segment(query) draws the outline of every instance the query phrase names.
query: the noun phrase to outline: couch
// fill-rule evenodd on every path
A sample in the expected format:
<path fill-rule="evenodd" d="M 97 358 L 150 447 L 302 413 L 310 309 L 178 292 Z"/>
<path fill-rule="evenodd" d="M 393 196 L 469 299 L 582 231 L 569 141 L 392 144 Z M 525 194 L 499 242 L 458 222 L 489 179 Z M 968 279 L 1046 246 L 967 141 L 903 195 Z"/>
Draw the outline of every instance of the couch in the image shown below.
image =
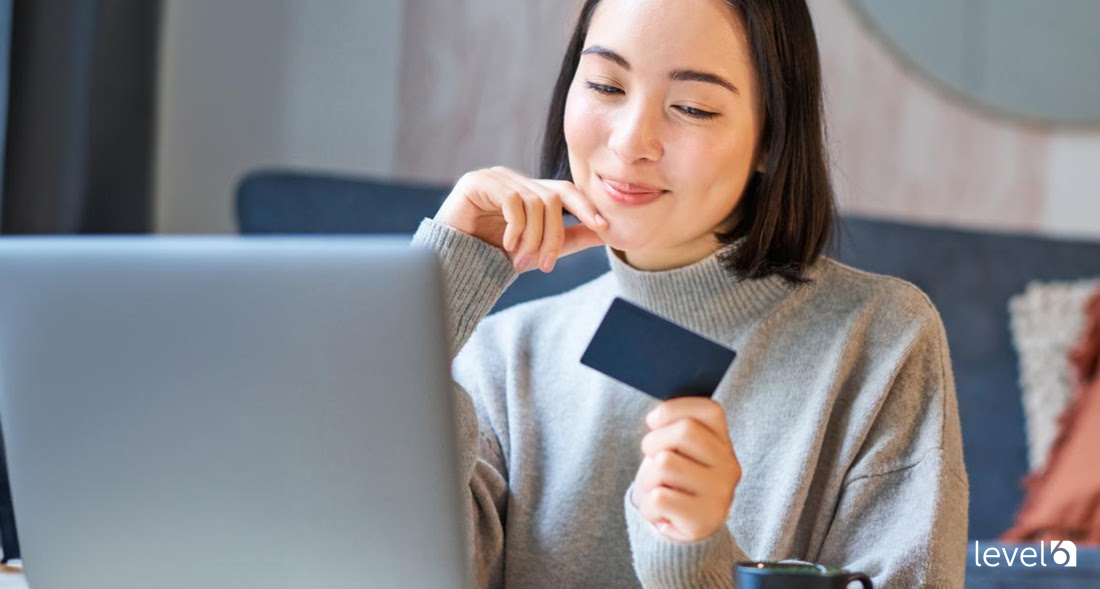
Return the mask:
<path fill-rule="evenodd" d="M 1027 445 L 1016 354 L 1009 333 L 1008 299 L 1032 280 L 1063 280 L 1100 276 L 1100 241 L 1084 241 L 926 225 L 847 215 L 828 255 L 844 263 L 873 272 L 893 275 L 914 283 L 929 295 L 941 314 L 947 333 L 957 388 L 965 458 L 971 486 L 967 587 L 1100 587 L 1100 547 L 1078 547 L 1076 568 L 1042 567 L 977 567 L 974 539 L 983 550 L 1002 546 L 993 540 L 1010 525 L 1024 495 L 1020 482 L 1028 470 Z M 449 187 L 388 182 L 377 179 L 320 175 L 288 170 L 262 170 L 245 177 L 239 184 L 236 203 L 239 228 L 244 234 L 412 234 L 422 218 L 432 216 L 448 193 Z M 534 271 L 523 274 L 494 307 L 494 311 L 534 298 L 560 292 L 608 271 L 603 250 L 595 248 L 562 259 L 550 275 Z"/>

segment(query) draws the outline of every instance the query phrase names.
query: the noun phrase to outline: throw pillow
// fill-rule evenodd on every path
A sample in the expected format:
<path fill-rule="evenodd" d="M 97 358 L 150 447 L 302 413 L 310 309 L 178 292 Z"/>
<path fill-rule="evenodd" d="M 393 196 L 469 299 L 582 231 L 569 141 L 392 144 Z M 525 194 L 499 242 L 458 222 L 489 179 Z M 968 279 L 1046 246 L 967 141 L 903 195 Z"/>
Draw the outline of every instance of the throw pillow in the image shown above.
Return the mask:
<path fill-rule="evenodd" d="M 1030 470 L 1034 473 L 1044 465 L 1057 431 L 1057 416 L 1067 407 L 1072 391 L 1071 371 L 1067 359 L 1068 350 L 1082 331 L 1084 318 L 1083 309 L 1090 295 L 1100 284 L 1100 279 L 1066 282 L 1030 283 L 1024 292 L 1009 300 L 1010 324 L 1013 342 L 1019 358 L 1020 381 L 1025 419 Z"/>
<path fill-rule="evenodd" d="M 1096 453 L 1100 445 L 1100 310 L 1100 288 L 1088 300 L 1085 310 L 1085 327 L 1075 346 L 1069 352 L 1074 393 L 1070 404 L 1059 418 L 1059 430 L 1045 466 L 1025 479 L 1027 495 L 1013 527 L 1003 535 L 1002 540 L 1016 542 L 1058 539 L 1090 544 L 1100 544 L 1100 469 L 1096 469 Z"/>

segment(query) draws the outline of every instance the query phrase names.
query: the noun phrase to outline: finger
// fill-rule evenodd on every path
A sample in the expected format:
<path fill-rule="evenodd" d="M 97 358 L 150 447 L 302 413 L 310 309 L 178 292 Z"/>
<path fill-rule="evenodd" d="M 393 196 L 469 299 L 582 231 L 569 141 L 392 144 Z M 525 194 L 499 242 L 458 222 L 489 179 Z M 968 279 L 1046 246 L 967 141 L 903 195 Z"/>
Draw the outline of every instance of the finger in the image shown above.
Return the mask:
<path fill-rule="evenodd" d="M 531 266 L 538 266 L 545 272 L 550 272 L 560 256 L 565 240 L 562 197 L 557 191 L 547 185 L 532 179 L 503 166 L 497 166 L 493 170 L 507 178 L 514 185 L 522 185 L 542 199 L 543 203 L 543 222 L 542 241 L 537 252 L 532 254 Z M 529 223 L 533 222 L 532 218 L 528 219 Z"/>
<path fill-rule="evenodd" d="M 567 256 L 592 247 L 604 245 L 605 241 L 599 234 L 582 224 L 579 224 L 564 228 L 564 240 L 561 253 L 559 257 Z"/>
<path fill-rule="evenodd" d="M 679 397 L 658 404 L 646 417 L 646 424 L 652 429 L 657 429 L 683 418 L 693 418 L 707 428 L 722 440 L 728 440 L 729 436 L 724 408 L 712 399 L 701 397 Z"/>
<path fill-rule="evenodd" d="M 506 222 L 506 228 L 502 240 L 506 250 L 513 253 L 516 250 L 526 222 L 526 213 L 520 196 L 514 192 L 501 199 L 500 208 Z"/>
<path fill-rule="evenodd" d="M 701 500 L 697 498 L 675 490 L 662 487 L 649 492 L 649 497 L 653 504 L 657 517 L 667 520 L 671 530 L 661 530 L 665 534 L 681 540 L 693 540 L 700 539 L 706 536 L 703 527 L 705 523 L 700 521 L 700 512 L 706 509 Z"/>
<path fill-rule="evenodd" d="M 544 218 L 543 244 L 540 253 L 539 265 L 543 272 L 548 273 L 552 271 L 558 258 L 561 254 L 565 241 L 565 230 L 562 212 L 562 202 L 559 195 L 552 193 L 545 197 L 546 207 Z"/>
<path fill-rule="evenodd" d="M 562 235 L 561 249 L 554 257 L 550 270 L 558 258 L 606 243 L 599 233 L 608 227 L 608 223 L 583 193 L 571 182 L 565 181 L 532 179 L 504 166 L 495 166 L 488 170 L 515 186 L 524 186 L 543 197 L 544 202 L 549 203 L 553 194 L 560 199 L 563 208 L 567 206 L 576 211 L 587 211 L 588 215 L 578 215 L 582 225 L 565 228 L 561 213 L 550 215 L 543 211 L 544 227 L 543 240 L 547 237 L 546 230 L 552 229 L 551 236 Z M 528 225 L 534 222 L 528 219 Z M 560 225 L 561 233 L 556 228 Z"/>
<path fill-rule="evenodd" d="M 668 521 L 664 513 L 659 507 L 658 503 L 655 499 L 654 493 L 658 488 L 643 489 L 640 495 L 638 509 L 646 520 L 656 524 L 660 521 Z M 674 491 L 676 490 L 668 489 Z"/>
<path fill-rule="evenodd" d="M 522 231 L 518 231 L 518 243 L 513 243 L 512 247 L 507 249 L 512 252 L 514 261 L 518 271 L 524 272 L 541 244 L 543 227 L 543 203 L 541 198 L 531 187 L 514 176 L 505 168 L 498 166 L 485 171 L 486 173 L 496 179 L 500 185 L 506 187 L 505 192 L 509 194 L 513 193 L 519 195 L 519 204 L 522 208 L 524 220 Z"/>
<path fill-rule="evenodd" d="M 487 190 L 489 200 L 499 209 L 505 220 L 506 225 L 502 240 L 502 244 L 507 252 L 514 252 L 518 244 L 526 223 L 526 215 L 521 196 L 504 182 L 490 174 L 486 174 L 487 182 L 492 183 Z"/>
<path fill-rule="evenodd" d="M 465 182 L 469 179 L 473 200 L 477 207 L 489 213 L 499 211 L 505 222 L 505 229 L 501 239 L 501 244 L 507 253 L 514 249 L 525 225 L 525 214 L 521 199 L 498 175 L 487 169 L 483 169 L 463 176 L 460 182 Z M 475 179 L 470 178 L 476 175 Z"/>
<path fill-rule="evenodd" d="M 707 428 L 693 418 L 685 418 L 660 428 L 652 430 L 641 439 L 641 450 L 645 456 L 653 457 L 664 451 L 674 451 L 704 466 L 710 467 L 720 462 L 722 458 L 730 449 Z"/>
<path fill-rule="evenodd" d="M 597 232 L 606 230 L 609 226 L 608 221 L 601 215 L 596 207 L 588 197 L 572 182 L 559 180 L 537 180 L 556 189 L 562 195 L 564 207 L 591 229 Z"/>
<path fill-rule="evenodd" d="M 656 523 L 664 520 L 677 531 L 686 532 L 693 524 L 691 519 L 693 512 L 698 511 L 695 506 L 696 500 L 691 496 L 681 491 L 664 487 L 658 487 L 644 494 L 639 509 L 647 520 Z"/>
<path fill-rule="evenodd" d="M 650 462 L 647 466 L 647 473 L 644 479 L 643 489 L 650 490 L 663 486 L 674 488 L 693 496 L 702 494 L 714 474 L 710 469 L 679 454 L 671 451 L 664 451 L 652 457 Z"/>
<path fill-rule="evenodd" d="M 518 267 L 521 272 L 537 265 L 539 252 L 542 245 L 545 223 L 545 204 L 539 196 L 525 188 L 524 197 L 524 202 L 527 221 L 518 254 Z"/>
<path fill-rule="evenodd" d="M 642 493 L 646 493 L 658 487 L 665 486 L 686 492 L 691 492 L 686 488 L 681 488 L 677 484 L 662 480 L 662 470 L 655 465 L 654 459 L 647 457 L 643 459 L 636 478 L 636 484 Z"/>

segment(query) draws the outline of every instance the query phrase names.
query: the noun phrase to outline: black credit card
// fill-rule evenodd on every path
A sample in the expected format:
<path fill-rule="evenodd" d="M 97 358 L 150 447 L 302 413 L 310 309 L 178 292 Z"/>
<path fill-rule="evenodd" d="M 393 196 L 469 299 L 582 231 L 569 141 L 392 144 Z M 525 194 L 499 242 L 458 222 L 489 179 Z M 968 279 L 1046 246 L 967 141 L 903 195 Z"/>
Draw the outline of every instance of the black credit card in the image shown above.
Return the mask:
<path fill-rule="evenodd" d="M 615 298 L 581 358 L 581 363 L 639 390 L 662 400 L 686 396 L 711 396 L 736 356 L 736 352 L 723 345 L 620 298 Z"/>

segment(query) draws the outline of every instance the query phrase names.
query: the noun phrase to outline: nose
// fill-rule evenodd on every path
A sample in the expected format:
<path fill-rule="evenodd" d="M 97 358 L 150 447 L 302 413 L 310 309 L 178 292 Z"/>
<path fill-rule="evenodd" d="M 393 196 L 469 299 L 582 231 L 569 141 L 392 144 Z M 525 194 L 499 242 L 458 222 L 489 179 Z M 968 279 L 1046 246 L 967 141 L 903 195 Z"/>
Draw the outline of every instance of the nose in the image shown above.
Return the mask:
<path fill-rule="evenodd" d="M 657 162 L 663 154 L 659 130 L 661 122 L 659 109 L 655 117 L 652 109 L 643 102 L 640 101 L 632 106 L 625 106 L 616 121 L 609 140 L 609 146 L 624 162 L 631 163 L 645 159 Z"/>

